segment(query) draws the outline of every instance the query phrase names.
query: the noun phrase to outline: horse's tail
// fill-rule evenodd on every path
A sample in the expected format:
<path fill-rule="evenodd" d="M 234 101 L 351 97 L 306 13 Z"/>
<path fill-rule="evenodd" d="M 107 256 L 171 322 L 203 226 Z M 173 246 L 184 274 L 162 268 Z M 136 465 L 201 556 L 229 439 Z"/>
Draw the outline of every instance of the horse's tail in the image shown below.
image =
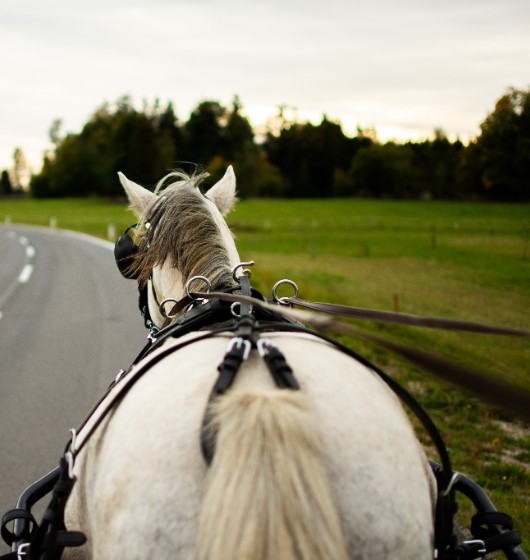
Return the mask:
<path fill-rule="evenodd" d="M 307 396 L 302 391 L 276 390 L 249 393 L 233 391 L 221 397 L 213 404 L 210 427 L 217 434 L 215 455 L 209 470 L 201 508 L 197 541 L 196 560 L 251 560 L 324 559 L 345 560 L 347 556 L 345 541 L 329 478 L 324 465 L 317 421 Z"/>

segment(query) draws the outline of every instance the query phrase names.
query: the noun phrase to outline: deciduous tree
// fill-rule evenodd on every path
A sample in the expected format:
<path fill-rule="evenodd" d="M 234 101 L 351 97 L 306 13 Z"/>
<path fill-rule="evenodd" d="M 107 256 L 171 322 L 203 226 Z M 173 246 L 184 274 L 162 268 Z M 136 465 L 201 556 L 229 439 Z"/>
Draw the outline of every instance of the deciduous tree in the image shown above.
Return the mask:
<path fill-rule="evenodd" d="M 467 155 L 465 172 L 467 180 L 475 182 L 474 188 L 478 194 L 497 200 L 530 200 L 530 88 L 526 90 L 509 89 L 497 102 L 494 110 L 489 114 L 481 125 L 481 133 Z"/>

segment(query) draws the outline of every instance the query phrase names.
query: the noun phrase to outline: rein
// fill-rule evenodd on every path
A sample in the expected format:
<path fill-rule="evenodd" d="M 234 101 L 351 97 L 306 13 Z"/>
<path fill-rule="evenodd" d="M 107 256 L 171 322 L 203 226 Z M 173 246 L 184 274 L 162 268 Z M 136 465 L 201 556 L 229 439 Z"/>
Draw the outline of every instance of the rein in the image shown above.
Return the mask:
<path fill-rule="evenodd" d="M 334 304 L 304 301 L 296 296 L 282 298 L 282 302 L 291 305 L 298 305 L 319 312 L 347 317 L 412 326 L 457 331 L 463 331 L 477 333 L 527 337 L 530 336 L 530 331 L 508 327 L 491 325 L 470 321 L 420 316 L 409 314 L 368 309 Z"/>

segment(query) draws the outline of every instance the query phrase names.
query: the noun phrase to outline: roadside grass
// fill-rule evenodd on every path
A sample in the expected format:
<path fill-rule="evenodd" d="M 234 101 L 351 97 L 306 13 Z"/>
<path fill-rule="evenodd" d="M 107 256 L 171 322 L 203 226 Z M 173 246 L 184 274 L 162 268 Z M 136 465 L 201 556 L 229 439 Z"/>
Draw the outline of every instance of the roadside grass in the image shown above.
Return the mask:
<path fill-rule="evenodd" d="M 389 310 L 397 306 L 400 312 L 466 319 L 530 329 L 530 205 L 337 199 L 329 200 L 242 200 L 228 218 L 243 260 L 254 260 L 252 284 L 269 297 L 272 284 L 281 278 L 290 278 L 298 284 L 301 298 Z M 455 468 L 472 477 L 483 486 L 499 509 L 512 515 L 524 539 L 523 547 L 530 548 L 530 426 L 519 421 L 508 411 L 500 411 L 451 386 L 437 380 L 400 359 L 366 343 L 341 336 L 342 340 L 388 371 L 408 388 L 432 415 L 447 443 Z M 530 390 L 530 346 L 529 339 L 455 333 L 356 321 L 356 325 L 393 339 L 440 353 L 455 360 L 479 368 L 520 387 Z M 0 221 L 48 225 L 53 215 L 58 226 L 106 238 L 111 223 L 116 236 L 135 219 L 124 204 L 110 204 L 100 199 L 47 201 L 0 199 Z M 462 501 L 466 525 L 472 512 Z M 429 442 L 419 428 L 419 437 L 430 452 Z"/>
<path fill-rule="evenodd" d="M 82 232 L 102 238 L 107 239 L 109 223 L 113 227 L 118 236 L 129 224 L 136 222 L 133 213 L 127 209 L 127 205 L 125 199 L 114 202 L 110 202 L 100 198 L 72 199 L 0 199 L 0 223 L 20 223 L 44 226 L 50 226 Z"/>

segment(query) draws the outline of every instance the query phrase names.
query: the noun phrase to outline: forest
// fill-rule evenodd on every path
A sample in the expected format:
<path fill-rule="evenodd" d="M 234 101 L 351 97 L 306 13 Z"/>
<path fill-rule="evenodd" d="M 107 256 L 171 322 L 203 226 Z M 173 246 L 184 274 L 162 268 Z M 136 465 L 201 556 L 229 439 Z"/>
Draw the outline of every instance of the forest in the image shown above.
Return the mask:
<path fill-rule="evenodd" d="M 238 193 L 241 198 L 262 197 L 307 198 L 354 197 L 410 199 L 530 201 L 530 91 L 510 88 L 497 101 L 494 109 L 480 125 L 480 134 L 467 145 L 458 140 L 450 141 L 442 130 L 436 130 L 432 139 L 408 143 L 380 142 L 373 131 L 358 128 L 355 137 L 346 136 L 340 123 L 323 116 L 319 125 L 288 120 L 280 107 L 277 117 L 263 134 L 256 135 L 237 96 L 228 108 L 214 100 L 201 100 L 185 122 L 178 119 L 171 101 L 163 108 L 157 99 L 150 107 L 145 101 L 141 110 L 136 109 L 129 95 L 102 105 L 90 117 L 79 133 L 62 134 L 60 118 L 52 122 L 49 133 L 53 149 L 44 154 L 42 169 L 30 177 L 30 195 L 39 198 L 52 197 L 121 196 L 121 190 L 116 173 L 121 171 L 140 184 L 150 187 L 171 170 L 178 168 L 193 173 L 196 164 L 210 173 L 212 181 L 216 180 L 230 163 L 234 166 L 238 180 Z M 14 155 L 15 169 L 2 171 L 0 187 L 3 196 L 17 191 L 17 180 L 23 160 L 22 150 L 17 148 Z"/>

